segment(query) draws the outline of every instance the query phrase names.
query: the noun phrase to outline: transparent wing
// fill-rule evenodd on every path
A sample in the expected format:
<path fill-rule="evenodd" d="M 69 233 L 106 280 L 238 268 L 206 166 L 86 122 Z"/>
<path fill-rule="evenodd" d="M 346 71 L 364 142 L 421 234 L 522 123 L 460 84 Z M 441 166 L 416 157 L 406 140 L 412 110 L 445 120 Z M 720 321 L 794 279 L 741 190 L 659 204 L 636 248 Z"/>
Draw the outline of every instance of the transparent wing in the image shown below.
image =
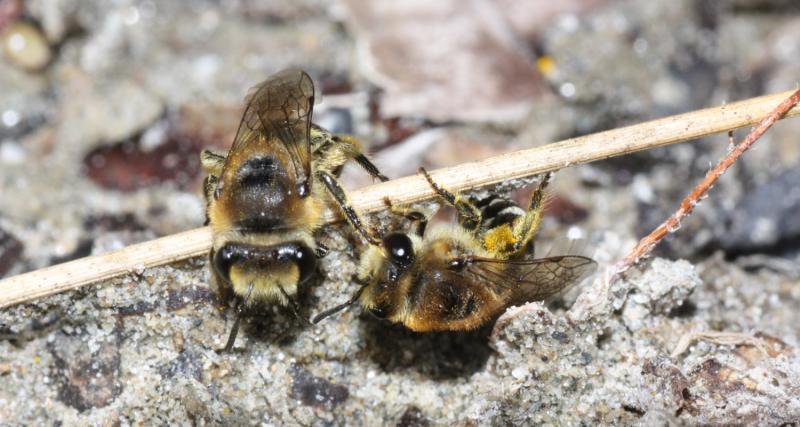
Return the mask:
<path fill-rule="evenodd" d="M 545 300 L 557 294 L 572 285 L 578 283 L 595 271 L 597 264 L 591 258 L 577 255 L 563 255 L 529 260 L 500 260 L 488 258 L 471 258 L 465 269 L 465 273 L 481 281 L 491 288 L 496 294 L 503 295 L 512 303 Z"/>
<path fill-rule="evenodd" d="M 245 101 L 246 105 L 241 122 L 231 149 L 232 154 L 249 148 L 251 144 L 265 143 L 271 144 L 276 142 L 282 144 L 288 153 L 294 166 L 298 182 L 307 186 L 310 175 L 310 149 L 309 136 L 314 100 L 314 83 L 306 72 L 299 70 L 285 70 L 269 77 L 251 90 Z"/>

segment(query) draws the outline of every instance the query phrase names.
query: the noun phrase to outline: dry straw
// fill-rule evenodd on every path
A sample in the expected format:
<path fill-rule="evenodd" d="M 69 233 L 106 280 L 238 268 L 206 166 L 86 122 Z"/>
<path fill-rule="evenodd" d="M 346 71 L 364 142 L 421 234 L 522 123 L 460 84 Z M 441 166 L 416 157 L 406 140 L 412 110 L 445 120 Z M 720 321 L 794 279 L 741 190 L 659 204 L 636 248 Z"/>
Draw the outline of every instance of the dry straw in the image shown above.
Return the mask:
<path fill-rule="evenodd" d="M 691 140 L 755 124 L 768 115 L 775 119 L 800 115 L 800 108 L 793 106 L 782 114 L 776 115 L 776 106 L 786 104 L 788 98 L 793 97 L 796 104 L 800 92 L 785 92 L 669 117 L 640 124 L 571 139 L 430 172 L 435 180 L 450 189 L 456 191 L 495 184 L 562 168 Z M 207 226 L 135 245 L 104 254 L 88 257 L 23 274 L 0 281 L 0 307 L 17 304 L 152 267 L 205 254 L 210 248 L 211 234 Z M 383 199 L 388 196 L 394 204 L 410 203 L 432 198 L 434 194 L 422 176 L 409 176 L 353 191 L 350 195 L 355 208 L 364 213 L 374 212 L 385 208 Z M 332 222 L 338 218 L 329 212 L 325 221 Z M 642 253 L 628 261 L 632 262 L 641 257 Z"/>

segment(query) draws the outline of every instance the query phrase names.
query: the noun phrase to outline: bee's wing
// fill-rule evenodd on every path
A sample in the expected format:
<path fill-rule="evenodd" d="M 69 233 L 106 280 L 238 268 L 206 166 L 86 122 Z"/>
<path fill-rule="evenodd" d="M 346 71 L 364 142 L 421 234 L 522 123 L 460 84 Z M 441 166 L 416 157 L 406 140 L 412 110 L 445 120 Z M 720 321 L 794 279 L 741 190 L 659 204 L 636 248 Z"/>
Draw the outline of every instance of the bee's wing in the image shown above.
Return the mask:
<path fill-rule="evenodd" d="M 490 287 L 498 294 L 503 296 L 511 303 L 519 303 L 545 300 L 557 294 L 573 284 L 578 283 L 595 271 L 597 264 L 590 258 L 578 255 L 563 255 L 529 260 L 499 260 L 487 258 L 475 258 L 466 268 L 468 273 L 477 278 Z"/>
<path fill-rule="evenodd" d="M 283 145 L 291 158 L 296 174 L 298 183 L 303 183 L 307 186 L 311 171 L 310 167 L 311 151 L 309 137 L 314 100 L 314 89 L 313 82 L 307 73 L 301 70 L 291 69 L 274 74 L 252 89 L 245 101 L 246 107 L 231 149 L 231 155 L 244 149 L 251 144 L 257 143 L 262 139 L 268 143 L 276 141 Z"/>

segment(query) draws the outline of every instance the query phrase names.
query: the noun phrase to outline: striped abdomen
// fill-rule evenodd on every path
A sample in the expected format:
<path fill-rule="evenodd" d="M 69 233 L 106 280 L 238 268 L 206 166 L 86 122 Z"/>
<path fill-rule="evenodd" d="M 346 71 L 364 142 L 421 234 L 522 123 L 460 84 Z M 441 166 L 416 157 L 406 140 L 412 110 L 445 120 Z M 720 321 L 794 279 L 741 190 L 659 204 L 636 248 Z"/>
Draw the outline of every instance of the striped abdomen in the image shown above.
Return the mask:
<path fill-rule="evenodd" d="M 479 209 L 481 213 L 481 229 L 486 230 L 490 230 L 505 224 L 511 226 L 514 220 L 519 217 L 525 215 L 525 211 L 521 208 L 512 200 L 504 196 L 496 195 L 490 195 L 485 198 L 478 200 L 473 200 L 473 202 Z"/>

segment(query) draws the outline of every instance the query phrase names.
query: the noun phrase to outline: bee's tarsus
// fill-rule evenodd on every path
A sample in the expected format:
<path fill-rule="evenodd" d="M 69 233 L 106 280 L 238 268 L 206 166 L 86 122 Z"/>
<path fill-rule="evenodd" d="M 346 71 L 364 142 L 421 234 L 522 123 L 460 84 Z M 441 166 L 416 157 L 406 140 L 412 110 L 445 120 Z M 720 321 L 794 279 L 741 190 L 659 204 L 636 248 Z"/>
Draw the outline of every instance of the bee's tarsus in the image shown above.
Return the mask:
<path fill-rule="evenodd" d="M 315 253 L 318 258 L 323 258 L 328 255 L 330 251 L 328 247 L 323 244 L 317 242 L 316 245 Z"/>
<path fill-rule="evenodd" d="M 379 179 L 381 182 L 385 182 L 389 180 L 389 178 L 382 174 L 376 166 L 363 154 L 358 155 L 353 158 L 360 166 L 372 176 Z"/>

